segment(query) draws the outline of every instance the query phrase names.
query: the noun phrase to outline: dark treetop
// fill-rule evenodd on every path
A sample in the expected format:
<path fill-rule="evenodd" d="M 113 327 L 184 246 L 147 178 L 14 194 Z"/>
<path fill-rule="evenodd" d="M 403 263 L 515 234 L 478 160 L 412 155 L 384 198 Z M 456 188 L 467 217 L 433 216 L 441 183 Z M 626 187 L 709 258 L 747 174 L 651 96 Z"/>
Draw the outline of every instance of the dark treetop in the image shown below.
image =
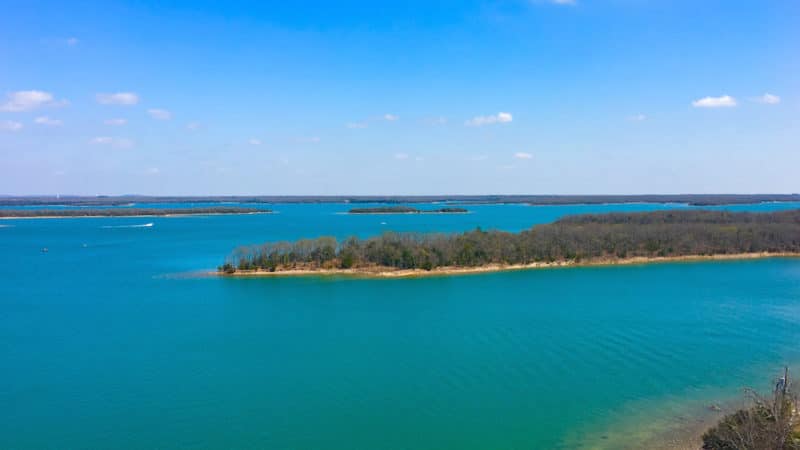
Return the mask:
<path fill-rule="evenodd" d="M 569 216 L 550 224 L 539 225 L 519 233 L 477 230 L 456 234 L 409 234 L 387 233 L 367 239 L 350 238 L 342 241 L 329 237 L 288 242 L 278 242 L 236 249 L 219 271 L 231 273 L 237 270 L 266 270 L 271 271 L 291 269 L 386 267 L 400 269 L 432 269 L 438 267 L 474 267 L 492 264 L 527 264 L 535 262 L 572 262 L 610 260 L 637 257 L 668 257 L 770 252 L 775 253 L 800 253 L 800 210 L 765 213 L 755 213 L 696 210 Z"/>

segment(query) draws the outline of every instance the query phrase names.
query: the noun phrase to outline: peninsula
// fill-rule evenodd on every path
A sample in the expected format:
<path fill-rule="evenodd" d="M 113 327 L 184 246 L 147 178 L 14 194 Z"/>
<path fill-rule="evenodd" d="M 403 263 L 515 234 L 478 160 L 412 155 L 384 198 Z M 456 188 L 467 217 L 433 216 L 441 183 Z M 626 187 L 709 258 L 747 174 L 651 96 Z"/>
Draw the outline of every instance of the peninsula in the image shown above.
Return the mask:
<path fill-rule="evenodd" d="M 459 234 L 434 234 L 388 233 L 365 239 L 354 238 L 338 241 L 330 236 L 291 242 L 276 242 L 237 248 L 218 269 L 219 273 L 229 275 L 363 274 L 369 276 L 411 276 L 431 274 L 467 273 L 555 266 L 641 263 L 655 261 L 699 259 L 724 259 L 800 255 L 800 210 L 763 213 L 691 210 L 568 216 L 550 224 L 539 225 L 519 233 L 477 229 Z"/>
<path fill-rule="evenodd" d="M 462 214 L 470 212 L 467 209 L 455 207 L 447 207 L 436 209 L 418 209 L 413 207 L 403 206 L 386 206 L 382 207 L 376 207 L 354 208 L 348 211 L 349 214 Z"/>
<path fill-rule="evenodd" d="M 0 209 L 0 219 L 37 218 L 78 218 L 101 217 L 143 217 L 166 216 L 211 215 L 234 214 L 252 214 L 271 213 L 271 210 L 237 207 L 193 207 L 189 208 L 100 208 L 85 209 L 81 208 L 75 209 Z"/>

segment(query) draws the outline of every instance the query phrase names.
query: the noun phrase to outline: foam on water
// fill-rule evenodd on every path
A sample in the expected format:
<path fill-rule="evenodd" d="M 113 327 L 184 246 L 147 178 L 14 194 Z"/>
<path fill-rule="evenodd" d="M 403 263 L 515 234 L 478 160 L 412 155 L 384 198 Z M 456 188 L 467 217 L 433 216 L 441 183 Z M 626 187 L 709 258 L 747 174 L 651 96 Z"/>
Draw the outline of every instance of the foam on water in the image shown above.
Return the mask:
<path fill-rule="evenodd" d="M 150 222 L 152 223 L 139 224 L 125 225 L 109 225 L 101 226 L 101 228 L 146 228 L 153 227 L 154 223 Z"/>

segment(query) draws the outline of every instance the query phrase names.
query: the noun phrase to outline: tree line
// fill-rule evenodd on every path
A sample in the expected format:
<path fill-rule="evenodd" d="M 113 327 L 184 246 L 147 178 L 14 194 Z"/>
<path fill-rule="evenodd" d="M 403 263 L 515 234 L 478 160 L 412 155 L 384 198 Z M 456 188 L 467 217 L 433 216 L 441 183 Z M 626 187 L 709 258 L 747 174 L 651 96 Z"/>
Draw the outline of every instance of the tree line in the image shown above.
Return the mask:
<path fill-rule="evenodd" d="M 187 215 L 218 214 L 233 214 L 266 213 L 271 211 L 262 209 L 238 207 L 191 207 L 189 208 L 111 208 L 103 209 L 91 208 L 69 209 L 0 209 L 0 218 L 20 217 L 24 218 L 49 217 L 117 217 L 150 216 Z"/>
<path fill-rule="evenodd" d="M 600 204 L 611 203 L 682 203 L 701 206 L 757 203 L 768 202 L 800 202 L 800 194 L 688 194 L 666 195 L 429 195 L 407 196 L 335 196 L 268 196 L 263 195 L 251 196 L 143 196 L 135 195 L 111 196 L 0 196 L 0 206 L 49 205 L 56 204 L 90 206 L 106 206 L 133 203 L 210 203 L 221 202 L 254 203 L 383 203 L 391 204 L 404 203 L 432 203 L 489 204 L 506 203 L 544 205 Z"/>
<path fill-rule="evenodd" d="M 479 229 L 457 234 L 388 233 L 364 239 L 353 237 L 340 241 L 330 236 L 291 242 L 274 242 L 237 248 L 218 270 L 230 273 L 240 270 L 263 270 L 272 271 L 295 268 L 361 268 L 378 266 L 390 268 L 431 270 L 438 267 L 472 267 L 493 264 L 526 264 L 538 262 L 580 261 L 637 257 L 665 257 L 765 252 L 800 252 L 800 210 L 764 213 L 687 210 L 569 216 L 550 224 L 539 225 L 518 233 Z"/>
<path fill-rule="evenodd" d="M 446 207 L 435 209 L 422 209 L 406 206 L 382 206 L 380 207 L 375 207 L 353 208 L 349 210 L 349 214 L 427 214 L 450 213 L 467 213 L 469 212 L 466 208 L 452 207 Z"/>

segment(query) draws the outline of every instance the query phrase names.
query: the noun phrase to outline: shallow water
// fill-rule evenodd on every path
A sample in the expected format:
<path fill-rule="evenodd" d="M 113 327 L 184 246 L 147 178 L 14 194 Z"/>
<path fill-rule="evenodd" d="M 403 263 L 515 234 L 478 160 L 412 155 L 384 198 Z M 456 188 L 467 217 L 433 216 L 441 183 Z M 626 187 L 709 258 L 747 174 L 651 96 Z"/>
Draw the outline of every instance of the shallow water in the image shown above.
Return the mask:
<path fill-rule="evenodd" d="M 0 448 L 472 448 L 636 448 L 662 430 L 684 425 L 709 404 L 736 398 L 744 384 L 766 389 L 783 364 L 800 361 L 800 259 L 779 259 L 558 269 L 404 280 L 357 280 L 342 278 L 231 279 L 191 276 L 186 273 L 215 267 L 235 245 L 322 235 L 373 235 L 384 230 L 453 232 L 479 227 L 516 231 L 572 213 L 687 208 L 682 205 L 470 206 L 471 215 L 352 216 L 343 214 L 351 205 L 322 205 L 273 205 L 274 215 L 143 218 L 0 220 L 0 257 Z M 731 207 L 748 210 L 799 207 L 790 203 Z M 153 222 L 153 227 L 129 227 Z"/>

